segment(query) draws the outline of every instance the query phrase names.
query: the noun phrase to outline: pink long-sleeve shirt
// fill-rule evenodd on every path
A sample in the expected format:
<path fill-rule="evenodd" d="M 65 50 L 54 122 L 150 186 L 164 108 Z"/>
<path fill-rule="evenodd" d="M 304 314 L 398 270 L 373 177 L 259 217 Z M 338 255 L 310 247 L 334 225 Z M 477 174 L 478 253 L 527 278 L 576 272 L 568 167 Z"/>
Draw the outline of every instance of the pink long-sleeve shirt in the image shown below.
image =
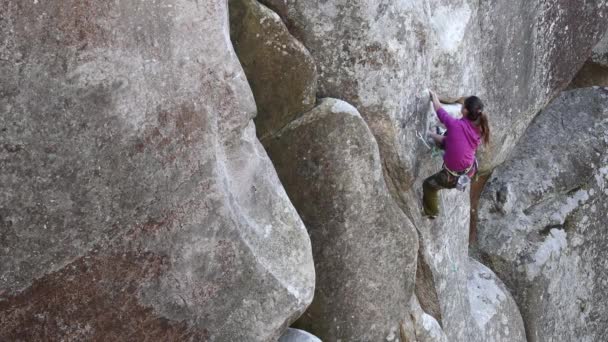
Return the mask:
<path fill-rule="evenodd" d="M 476 150 L 479 145 L 481 140 L 480 133 L 480 129 L 471 121 L 465 118 L 457 119 L 449 115 L 445 109 L 439 108 L 437 112 L 438 119 L 447 127 L 447 134 L 444 139 L 444 148 L 445 152 L 443 157 L 445 166 L 451 171 L 460 172 L 464 171 L 472 165 L 475 159 Z"/>

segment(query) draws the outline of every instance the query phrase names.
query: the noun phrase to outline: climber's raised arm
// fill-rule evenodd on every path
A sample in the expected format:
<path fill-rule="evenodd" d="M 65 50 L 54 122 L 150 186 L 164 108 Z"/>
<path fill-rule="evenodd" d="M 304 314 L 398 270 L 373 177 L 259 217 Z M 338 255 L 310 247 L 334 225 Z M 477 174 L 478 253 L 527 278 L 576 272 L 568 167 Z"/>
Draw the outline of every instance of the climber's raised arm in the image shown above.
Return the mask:
<path fill-rule="evenodd" d="M 446 110 L 442 108 L 441 104 L 435 92 L 429 90 L 434 109 L 437 115 L 439 120 L 446 126 L 446 128 L 452 124 L 456 119 L 449 115 Z"/>
<path fill-rule="evenodd" d="M 441 108 L 441 104 L 436 94 L 436 93 L 431 90 L 429 90 L 429 92 L 434 109 L 436 112 Z"/>

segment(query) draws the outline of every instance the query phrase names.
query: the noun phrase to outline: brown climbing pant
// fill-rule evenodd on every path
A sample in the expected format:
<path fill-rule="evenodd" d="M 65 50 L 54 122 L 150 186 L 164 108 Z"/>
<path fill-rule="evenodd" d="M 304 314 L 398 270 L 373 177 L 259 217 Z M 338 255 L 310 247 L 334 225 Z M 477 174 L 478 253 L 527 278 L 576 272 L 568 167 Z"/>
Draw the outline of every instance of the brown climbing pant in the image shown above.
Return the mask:
<path fill-rule="evenodd" d="M 439 200 L 438 191 L 442 189 L 451 189 L 456 187 L 457 178 L 451 175 L 444 169 L 442 170 L 424 180 L 423 185 L 423 207 L 425 215 L 432 216 L 437 216 L 439 213 Z"/>

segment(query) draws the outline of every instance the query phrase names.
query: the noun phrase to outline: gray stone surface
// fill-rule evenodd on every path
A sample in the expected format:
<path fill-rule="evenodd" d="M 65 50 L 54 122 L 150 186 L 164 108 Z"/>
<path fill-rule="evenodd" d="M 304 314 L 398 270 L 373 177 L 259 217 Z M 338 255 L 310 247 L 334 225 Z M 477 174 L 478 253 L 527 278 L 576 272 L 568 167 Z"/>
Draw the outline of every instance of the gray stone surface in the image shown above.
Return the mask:
<path fill-rule="evenodd" d="M 507 288 L 497 276 L 487 267 L 473 259 L 470 259 L 467 283 L 469 303 L 474 324 L 478 331 L 475 336 L 471 341 L 476 341 L 483 342 L 487 341 L 498 342 L 526 342 L 526 335 L 522 318 L 516 303 Z"/>
<path fill-rule="evenodd" d="M 605 87 L 608 86 L 608 30 L 600 41 L 593 49 L 592 55 L 581 69 L 573 80 L 569 87 L 569 89 L 583 88 L 595 86 L 601 86 Z"/>
<path fill-rule="evenodd" d="M 422 92 L 429 84 L 429 64 L 430 56 L 428 44 L 429 26 L 425 21 L 428 17 L 425 1 L 367 1 L 355 0 L 319 1 L 303 1 L 287 0 L 287 6 L 291 32 L 309 49 L 317 64 L 319 76 L 319 96 L 340 98 L 354 105 L 361 113 L 377 140 L 384 166 L 395 179 L 409 184 L 414 176 L 416 165 L 416 147 L 415 128 L 423 125 L 424 117 L 419 116 L 418 109 L 426 113 L 428 94 Z"/>
<path fill-rule="evenodd" d="M 274 340 L 307 306 L 313 298 L 314 274 L 310 242 L 303 224 L 288 199 L 265 152 L 255 136 L 253 98 L 228 37 L 228 10 L 226 1 L 197 2 L 174 0 L 145 2 L 11 1 L 0 3 L 0 183 L 2 187 L 0 201 L 0 340 L 177 340 L 244 341 L 255 335 L 259 341 Z"/>
<path fill-rule="evenodd" d="M 591 60 L 593 62 L 601 65 L 608 68 L 608 31 L 606 31 L 603 37 L 593 49 Z"/>
<path fill-rule="evenodd" d="M 493 126 L 494 142 L 492 149 L 485 149 L 482 154 L 483 168 L 487 170 L 504 161 L 536 114 L 567 85 L 588 58 L 592 48 L 605 32 L 608 21 L 608 1 L 595 1 L 582 3 L 565 0 L 554 1 L 544 0 L 520 0 L 507 2 L 494 0 L 480 2 L 480 6 L 477 10 L 478 23 L 481 34 L 480 45 L 473 43 L 469 45 L 478 52 L 479 65 L 475 68 L 483 70 L 479 93 L 487 101 L 487 109 L 491 116 Z"/>
<path fill-rule="evenodd" d="M 278 15 L 255 0 L 230 0 L 231 38 L 254 95 L 258 111 L 255 121 L 258 138 L 263 140 L 295 119 L 297 115 L 312 109 L 315 104 L 315 100 L 317 80 L 316 67 L 311 55 L 302 44 L 292 37 Z"/>
<path fill-rule="evenodd" d="M 413 332 L 413 336 L 403 342 L 447 342 L 449 341 L 441 327 L 435 318 L 423 311 L 418 301 L 416 296 L 412 296 L 410 310 L 413 326 L 410 330 Z"/>
<path fill-rule="evenodd" d="M 415 322 L 414 330 L 419 341 L 436 340 L 481 342 L 490 341 L 525 341 L 525 333 L 522 319 L 515 302 L 511 295 L 494 273 L 468 256 L 468 217 L 459 213 L 468 200 L 466 194 L 453 190 L 443 192 L 444 213 L 432 223 L 425 226 L 421 223 L 414 221 L 419 228 L 420 252 L 418 256 L 418 266 L 415 292 L 420 304 L 420 309 L 414 308 L 410 310 Z M 442 333 L 436 331 L 434 321 L 437 321 Z M 426 324 L 420 328 L 420 322 Z"/>
<path fill-rule="evenodd" d="M 431 315 L 439 322 L 449 341 L 473 341 L 474 335 L 473 324 L 468 301 L 467 290 L 467 277 L 469 265 L 468 248 L 468 225 L 469 219 L 462 209 L 468 205 L 468 195 L 453 189 L 440 192 L 442 200 L 442 211 L 440 216 L 433 221 L 419 217 L 414 219 L 414 223 L 418 229 L 420 249 L 418 264 L 418 271 L 424 279 L 417 279 L 416 290 L 421 306 L 426 313 Z"/>
<path fill-rule="evenodd" d="M 608 236 L 604 229 L 608 224 L 606 212 L 608 208 L 608 88 L 591 88 L 565 92 L 537 117 L 531 125 L 508 161 L 494 172 L 482 195 L 479 216 L 479 245 L 491 267 L 505 283 L 514 295 L 525 322 L 528 341 L 602 341 L 608 336 L 608 301 L 605 295 L 605 286 L 608 282 L 608 258 L 604 255 L 608 244 Z"/>
<path fill-rule="evenodd" d="M 389 185 L 399 191 L 407 191 L 419 176 L 421 144 L 415 138 L 415 130 L 424 130 L 428 95 L 424 89 L 431 87 L 448 96 L 477 94 L 486 100 L 494 129 L 494 144 L 482 153 L 482 168 L 489 170 L 504 160 L 536 113 L 567 84 L 591 53 L 590 49 L 605 31 L 608 3 L 601 1 L 577 3 L 567 0 L 519 0 L 515 2 L 462 0 L 366 1 L 359 0 L 317 1 L 291 1 L 287 2 L 291 30 L 311 52 L 318 64 L 320 95 L 341 98 L 354 105 L 361 113 L 378 141 Z"/>
<path fill-rule="evenodd" d="M 306 226 L 311 237 L 317 277 L 314 301 L 295 325 L 327 341 L 398 341 L 401 323 L 408 311 L 410 297 L 413 293 L 417 247 L 416 234 L 410 222 L 390 196 L 384 182 L 378 148 L 369 129 L 355 108 L 340 100 L 323 99 L 317 107 L 291 123 L 272 138 L 268 145 L 268 150 L 282 182 Z"/>
<path fill-rule="evenodd" d="M 515 336 L 519 322 L 508 298 L 494 302 L 500 283 L 486 270 L 469 273 L 467 194 L 442 191 L 443 215 L 432 223 L 419 217 L 421 180 L 439 169 L 441 161 L 430 159 L 415 134 L 430 125 L 426 87 L 452 97 L 476 93 L 486 101 L 493 125 L 494 145 L 482 152 L 482 165 L 487 171 L 506 159 L 535 114 L 565 85 L 588 57 L 606 26 L 607 1 L 492 0 L 332 1 L 262 0 L 282 17 L 301 44 L 291 37 L 278 16 L 251 0 L 232 0 L 243 12 L 233 11 L 233 33 L 245 71 L 241 68 L 229 40 L 227 1 L 82 2 L 37 1 L 0 2 L 0 254 L 0 340 L 209 340 L 213 341 L 274 340 L 303 312 L 312 299 L 314 280 L 310 241 L 256 136 L 253 121 L 258 107 L 257 130 L 264 137 L 313 240 L 320 287 L 314 303 L 298 323 L 329 339 L 403 341 L 403 326 L 423 340 L 475 341 L 496 336 L 498 327 L 509 326 Z M 599 226 L 605 226 L 606 127 L 596 121 L 597 129 L 570 137 L 577 154 L 566 159 L 525 161 L 525 168 L 559 166 L 563 172 L 531 177 L 522 170 L 514 173 L 542 185 L 538 188 L 514 181 L 489 189 L 487 214 L 502 230 L 482 237 L 488 260 L 516 293 L 532 340 L 550 337 L 589 340 L 606 339 L 605 302 L 601 290 L 608 279 L 600 252 L 607 246 Z M 568 95 L 572 117 L 602 102 L 603 89 Z M 319 95 L 338 97 L 353 103 L 362 115 L 344 102 L 332 99 L 293 122 L 294 118 L 314 105 L 314 65 L 303 44 L 311 50 L 320 72 Z M 568 119 L 548 123 L 538 143 L 551 145 L 551 151 L 565 143 L 543 136 L 567 128 Z M 487 321 L 470 302 L 489 302 L 496 313 Z M 478 292 L 467 285 L 486 281 L 489 288 Z M 410 304 L 415 282 L 418 306 Z M 606 50 L 598 43 L 593 59 Z M 244 76 L 254 87 L 256 102 Z M 575 125 L 589 123 L 584 115 Z"/>
<path fill-rule="evenodd" d="M 279 338 L 278 342 L 323 342 L 319 338 L 305 331 L 297 329 L 288 328 L 284 334 Z"/>
<path fill-rule="evenodd" d="M 493 321 L 488 325 L 476 313 L 475 308 L 471 308 L 471 298 L 490 298 L 494 293 L 486 291 L 492 287 L 478 289 L 469 287 L 469 279 L 478 268 L 469 257 L 469 231 L 470 223 L 469 206 L 470 198 L 469 193 L 455 190 L 443 190 L 439 192 L 440 200 L 440 215 L 434 221 L 421 217 L 419 210 L 411 215 L 419 236 L 420 249 L 418 255 L 415 293 L 423 311 L 439 323 L 448 341 L 474 341 L 485 342 L 487 337 L 499 337 L 498 325 Z M 501 324 L 508 325 L 515 336 L 522 318 L 514 314 L 517 310 L 507 294 L 503 300 L 495 301 L 491 308 L 501 320 Z M 414 183 L 413 188 L 402 198 L 408 208 L 420 208 L 422 195 L 422 177 Z M 429 176 L 441 169 L 442 161 L 440 156 L 432 157 L 428 149 L 420 167 L 421 174 Z M 443 105 L 451 115 L 456 117 L 460 111 L 460 105 Z M 491 279 L 495 279 L 491 271 L 485 270 Z M 434 124 L 436 119 L 428 119 Z M 506 322 L 502 322 L 502 317 L 506 317 Z"/>

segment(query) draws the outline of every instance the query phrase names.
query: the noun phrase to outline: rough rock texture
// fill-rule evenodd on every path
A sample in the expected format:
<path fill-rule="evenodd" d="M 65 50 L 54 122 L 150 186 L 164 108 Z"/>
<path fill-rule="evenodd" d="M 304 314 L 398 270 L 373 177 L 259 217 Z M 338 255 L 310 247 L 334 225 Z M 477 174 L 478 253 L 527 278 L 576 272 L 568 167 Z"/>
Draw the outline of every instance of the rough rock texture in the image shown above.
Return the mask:
<path fill-rule="evenodd" d="M 541 109 L 566 86 L 591 53 L 593 47 L 605 31 L 608 12 L 608 5 L 607 1 L 575 2 L 567 0 L 552 1 L 546 0 L 520 0 L 507 2 L 495 0 L 481 2 L 478 11 L 480 19 L 479 24 L 482 35 L 479 59 L 484 78 L 479 93 L 488 103 L 488 109 L 492 119 L 494 139 L 494 148 L 484 150 L 483 160 L 493 159 L 493 163 L 484 163 L 483 167 L 487 169 L 504 161 L 534 116 Z"/>
<path fill-rule="evenodd" d="M 421 92 L 429 83 L 429 60 L 427 10 L 423 1 L 367 1 L 355 0 L 319 1 L 303 1 L 287 0 L 290 31 L 299 38 L 312 54 L 318 66 L 319 78 L 319 95 L 343 99 L 352 104 L 360 111 L 377 140 L 384 165 L 395 179 L 402 177 L 411 182 L 415 170 L 416 152 L 415 128 L 423 125 L 424 118 L 417 114 L 426 112 L 428 95 Z"/>
<path fill-rule="evenodd" d="M 302 223 L 288 199 L 254 131 L 255 102 L 228 38 L 228 10 L 225 1 L 207 1 L 203 5 L 190 1 L 174 0 L 145 2 L 11 1 L 0 3 L 0 182 L 2 186 L 0 205 L 0 340 L 173 340 L 245 341 L 254 336 L 261 341 L 277 339 L 284 328 L 305 309 L 313 297 L 314 275 L 310 243 Z"/>
<path fill-rule="evenodd" d="M 488 111 L 493 114 L 495 144 L 484 152 L 482 166 L 486 171 L 503 161 L 535 114 L 566 85 L 591 53 L 591 49 L 605 30 L 608 4 L 604 1 L 573 2 L 569 0 L 545 0 L 489 1 L 463 0 L 365 1 L 361 0 L 313 1 L 288 0 L 287 5 L 292 31 L 311 52 L 318 64 L 320 95 L 341 98 L 354 105 L 361 113 L 378 141 L 389 185 L 405 192 L 419 175 L 420 146 L 415 136 L 415 130 L 424 130 L 428 95 L 423 89 L 432 86 L 443 94 L 452 96 L 478 94 L 488 101 Z"/>
<path fill-rule="evenodd" d="M 439 323 L 448 341 L 525 341 L 525 335 L 521 316 L 513 298 L 492 271 L 484 267 L 468 256 L 468 234 L 469 223 L 467 215 L 460 214 L 468 201 L 468 194 L 452 190 L 443 192 L 444 213 L 430 224 L 425 225 L 415 220 L 420 236 L 420 252 L 418 258 L 418 271 L 415 291 L 422 310 Z M 426 335 L 420 334 L 416 328 L 417 337 Z M 413 316 L 417 310 L 411 310 Z"/>
<path fill-rule="evenodd" d="M 407 342 L 449 342 L 441 327 L 435 318 L 423 311 L 418 301 L 416 296 L 412 296 L 410 309 L 410 313 L 413 323 L 411 330 L 413 333 L 413 337 L 408 336 L 409 339 L 402 338 L 402 341 Z"/>
<path fill-rule="evenodd" d="M 283 335 L 279 338 L 278 342 L 321 342 L 321 340 L 315 336 L 305 331 L 297 329 L 288 328 Z"/>
<path fill-rule="evenodd" d="M 581 69 L 573 80 L 568 89 L 582 88 L 594 86 L 608 86 L 608 30 L 600 42 L 593 48 L 593 54 Z"/>
<path fill-rule="evenodd" d="M 528 341 L 604 341 L 608 335 L 608 299 L 605 295 L 605 286 L 608 282 L 608 259 L 605 252 L 608 247 L 608 235 L 605 230 L 608 220 L 608 91 L 603 87 L 565 92 L 536 118 L 505 165 L 495 170 L 481 197 L 478 230 L 479 246 L 492 268 L 511 290 L 520 308 L 526 327 Z"/>
<path fill-rule="evenodd" d="M 517 309 L 509 294 L 505 292 L 505 297 L 490 305 L 493 314 L 486 318 L 476 315 L 475 308 L 471 309 L 470 298 L 489 298 L 496 292 L 487 292 L 488 288 L 493 291 L 493 287 L 473 288 L 468 286 L 470 274 L 477 268 L 470 259 L 468 246 L 470 221 L 469 208 L 469 193 L 455 190 L 442 190 L 440 194 L 441 209 L 439 217 L 433 221 L 421 217 L 420 212 L 414 212 L 412 218 L 418 232 L 420 249 L 418 254 L 415 293 L 423 311 L 438 321 L 448 341 L 486 342 L 495 339 L 501 341 L 501 333 L 494 317 L 506 317 L 505 323 L 512 332 L 521 330 L 521 317 L 516 314 Z M 440 156 L 431 157 L 430 151 L 426 150 L 426 157 L 421 164 L 419 172 L 429 176 L 441 169 L 442 162 Z M 412 190 L 403 197 L 408 208 L 419 208 L 422 195 L 422 179 L 416 181 Z M 460 111 L 460 104 L 443 106 L 451 115 L 456 117 Z M 436 122 L 436 118 L 430 122 Z"/>
<path fill-rule="evenodd" d="M 468 270 L 468 196 L 451 192 L 442 193 L 445 212 L 440 219 L 432 224 L 421 219 L 419 214 L 422 180 L 440 168 L 440 160 L 430 161 L 427 152 L 416 137 L 416 131 L 423 132 L 433 121 L 428 114 L 428 95 L 424 89 L 430 86 L 447 96 L 478 94 L 486 101 L 493 128 L 493 145 L 482 149 L 480 156 L 482 171 L 489 171 L 504 160 L 536 113 L 567 84 L 590 54 L 605 27 L 608 4 L 604 2 L 573 3 L 567 0 L 549 1 L 486 2 L 459 0 L 393 2 L 389 1 L 292 1 L 287 2 L 290 31 L 311 51 L 317 63 L 319 74 L 319 95 L 345 99 L 360 111 L 378 142 L 387 183 L 392 194 L 417 227 L 420 237 L 420 247 L 416 293 L 424 310 L 440 322 L 449 340 L 470 341 L 490 335 L 496 331 L 476 332 L 475 318 L 468 307 L 467 274 L 452 269 Z M 512 330 L 516 331 L 520 325 L 521 319 L 513 313 Z M 499 315 L 516 312 L 512 304 L 505 305 Z"/>
<path fill-rule="evenodd" d="M 522 320 L 515 303 L 508 291 L 504 291 L 500 281 L 492 272 L 469 257 L 468 242 L 469 238 L 470 215 L 468 210 L 470 198 L 468 193 L 455 190 L 445 190 L 440 192 L 441 206 L 440 216 L 433 221 L 420 217 L 420 213 L 414 213 L 413 221 L 418 229 L 420 244 L 415 292 L 423 311 L 438 321 L 448 341 L 524 341 Z M 427 157 L 421 164 L 421 174 L 430 175 L 440 170 L 442 161 L 440 156 L 431 157 L 427 149 Z M 420 205 L 422 178 L 414 183 L 414 189 L 405 198 L 409 207 L 415 207 Z M 454 118 L 459 116 L 461 106 L 457 104 L 443 106 Z M 432 116 L 429 120 L 434 126 L 438 122 Z M 474 286 L 480 284 L 485 286 Z"/>
<path fill-rule="evenodd" d="M 245 70 L 238 63 L 228 37 L 228 1 L 31 1 L 6 1 L 0 4 L 0 255 L 0 340 L 209 340 L 214 341 L 275 340 L 311 303 L 314 279 L 310 241 L 256 137 L 253 120 L 258 108 L 257 133 L 266 141 L 313 240 L 319 283 L 315 302 L 298 323 L 328 340 L 402 340 L 411 335 L 420 340 L 480 341 L 509 339 L 521 332 L 516 310 L 498 279 L 467 257 L 468 195 L 451 191 L 442 193 L 444 212 L 432 224 L 419 216 L 421 180 L 439 169 L 440 160 L 430 158 L 415 133 L 428 127 L 428 86 L 451 98 L 476 93 L 486 101 L 494 129 L 494 145 L 482 151 L 482 166 L 486 172 L 506 159 L 535 114 L 566 85 L 588 57 L 606 27 L 607 1 L 533 0 L 498 1 L 454 0 L 369 1 L 357 0 L 259 0 L 278 13 L 302 45 L 292 37 L 278 16 L 253 0 L 231 0 L 232 35 Z M 542 184 L 523 214 L 504 221 L 511 229 L 520 218 L 525 229 L 511 231 L 513 251 L 491 246 L 498 234 L 485 236 L 487 258 L 514 290 L 525 315 L 530 339 L 561 333 L 555 338 L 606 340 L 603 286 L 607 282 L 605 262 L 597 254 L 606 247 L 599 226 L 605 226 L 605 137 L 596 131 L 592 147 L 579 143 L 574 166 L 561 160 L 564 170 L 579 169 L 589 177 L 580 185 L 565 173 Z M 510 187 L 499 187 L 491 215 L 504 215 L 517 205 Z M 320 71 L 320 95 L 338 97 L 355 105 L 362 115 L 344 102 L 330 99 L 298 119 L 315 104 L 315 63 Z M 600 41 L 591 59 L 601 64 L 606 44 Z M 529 191 L 531 186 L 514 182 L 513 188 Z M 550 188 L 560 190 L 540 201 Z M 412 223 L 419 229 L 420 250 Z M 582 287 L 566 293 L 577 281 Z"/>
<path fill-rule="evenodd" d="M 433 316 L 439 322 L 449 341 L 474 341 L 473 324 L 467 297 L 468 243 L 468 216 L 460 214 L 460 209 L 468 203 L 468 197 L 464 193 L 454 190 L 440 192 L 443 202 L 442 214 L 436 220 L 421 219 L 413 221 L 418 228 L 420 244 L 419 267 L 418 271 L 425 280 L 417 279 L 416 292 L 421 305 L 425 312 Z"/>
<path fill-rule="evenodd" d="M 608 67 L 608 31 L 606 31 L 603 37 L 593 49 L 591 59 L 592 62 L 599 64 L 605 67 Z"/>
<path fill-rule="evenodd" d="M 258 114 L 255 120 L 258 138 L 263 139 L 291 122 L 297 115 L 314 108 L 317 76 L 315 63 L 310 54 L 301 43 L 291 36 L 278 15 L 255 0 L 230 0 L 231 38 L 252 89 L 258 109 Z"/>
<path fill-rule="evenodd" d="M 477 341 L 508 342 L 526 341 L 524 325 L 518 308 L 513 298 L 501 280 L 488 268 L 473 259 L 470 258 L 467 284 L 468 288 L 469 303 L 473 320 L 478 331 L 476 338 Z"/>
<path fill-rule="evenodd" d="M 314 301 L 296 325 L 327 341 L 361 341 L 398 340 L 400 324 L 407 313 L 411 296 L 413 292 L 417 246 L 416 235 L 410 222 L 389 195 L 384 180 L 377 145 L 369 129 L 355 108 L 340 100 L 324 99 L 317 107 L 288 125 L 268 142 L 268 150 L 281 180 L 303 220 L 311 237 L 317 277 Z"/>

